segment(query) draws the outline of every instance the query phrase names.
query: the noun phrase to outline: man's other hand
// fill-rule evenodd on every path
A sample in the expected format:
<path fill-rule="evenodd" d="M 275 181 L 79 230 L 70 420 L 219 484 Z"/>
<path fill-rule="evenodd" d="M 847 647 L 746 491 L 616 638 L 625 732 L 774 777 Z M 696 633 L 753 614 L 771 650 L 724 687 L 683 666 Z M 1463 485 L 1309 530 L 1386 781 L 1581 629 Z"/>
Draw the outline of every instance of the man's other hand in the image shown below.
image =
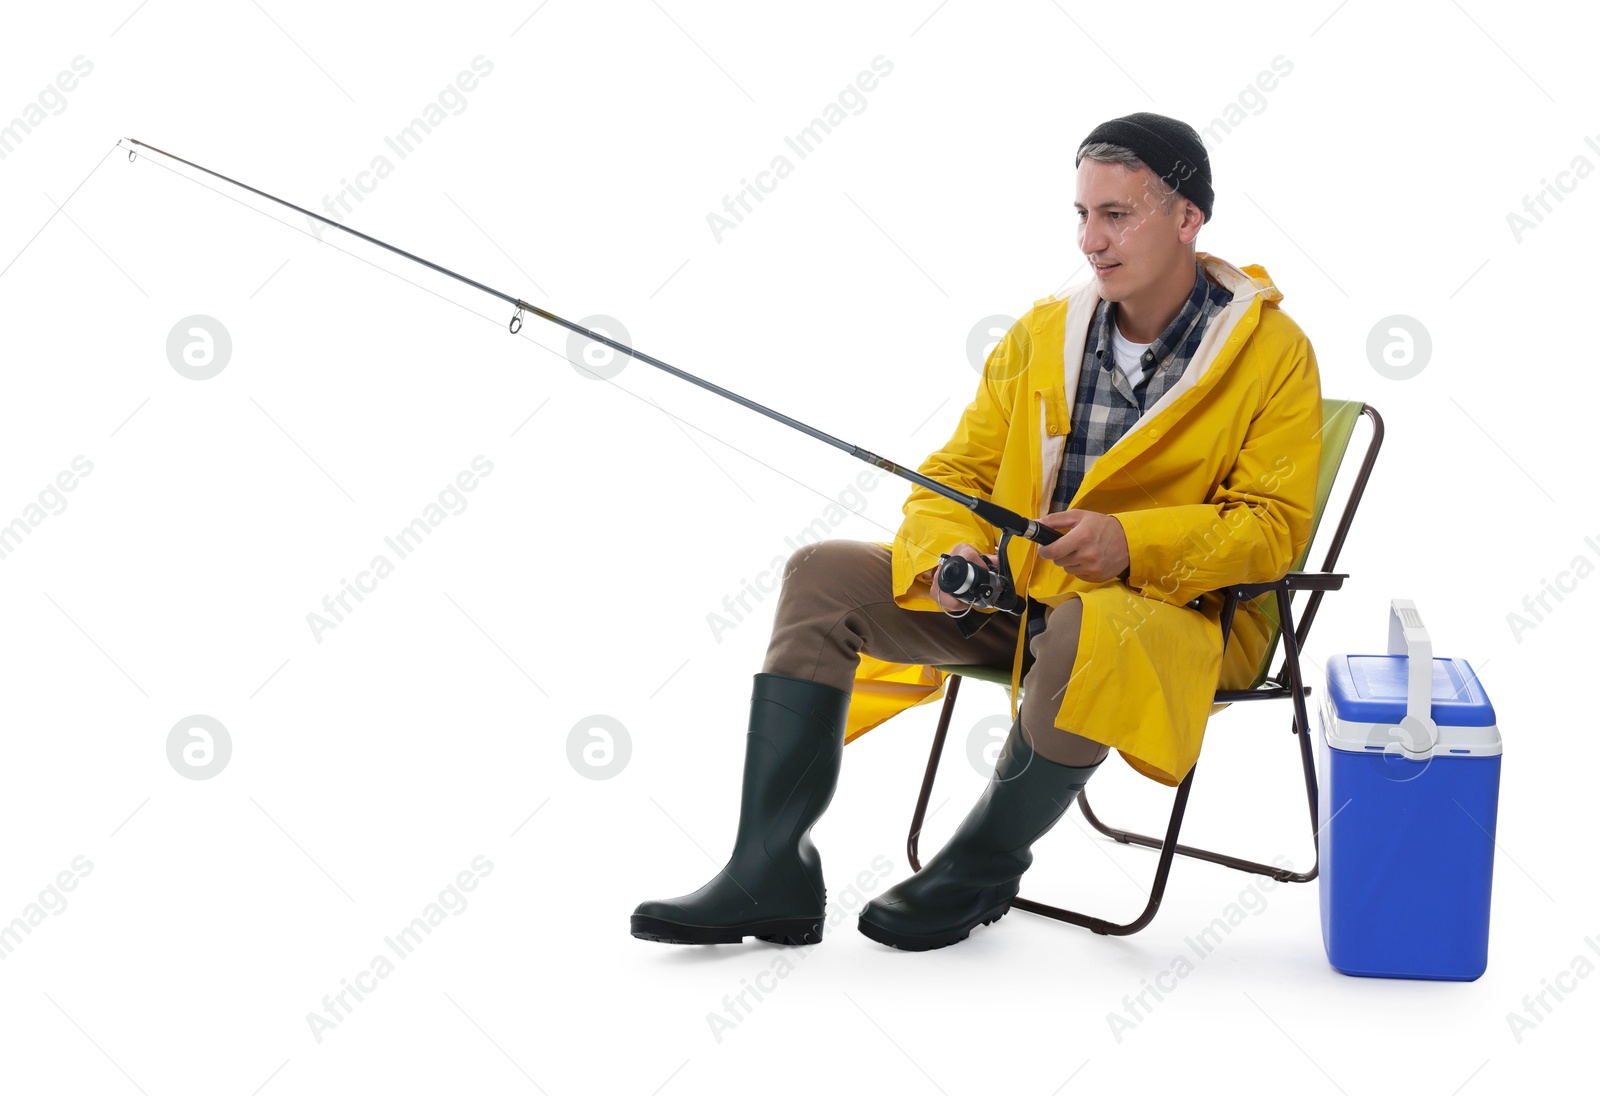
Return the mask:
<path fill-rule="evenodd" d="M 1041 523 L 1064 534 L 1053 543 L 1039 546 L 1040 557 L 1054 563 L 1076 577 L 1092 582 L 1100 582 L 1119 577 L 1130 564 L 1129 548 L 1123 528 L 1114 517 L 1089 510 L 1071 509 L 1049 514 L 1040 519 Z"/>

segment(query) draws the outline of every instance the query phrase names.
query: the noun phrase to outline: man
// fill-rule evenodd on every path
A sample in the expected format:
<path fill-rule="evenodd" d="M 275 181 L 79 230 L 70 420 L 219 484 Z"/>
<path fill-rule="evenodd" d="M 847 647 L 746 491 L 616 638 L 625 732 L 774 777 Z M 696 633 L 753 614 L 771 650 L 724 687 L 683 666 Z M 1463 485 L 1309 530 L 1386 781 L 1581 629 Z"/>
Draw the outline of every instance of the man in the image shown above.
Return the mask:
<path fill-rule="evenodd" d="M 1090 133 L 1076 154 L 1078 245 L 1093 266 L 1090 279 L 1035 304 L 996 345 L 953 437 L 918 468 L 933 480 L 1038 519 L 1064 534 L 1049 546 L 1013 538 L 1006 548 L 1017 591 L 1028 596 L 1023 617 L 986 610 L 975 633 L 953 618 L 975 611 L 936 589 L 931 580 L 943 551 L 995 566 L 998 534 L 966 508 L 918 486 L 906 499 L 904 522 L 892 544 L 833 539 L 796 551 L 788 562 L 763 672 L 755 674 L 736 847 L 723 871 L 691 895 L 642 903 L 631 918 L 633 936 L 679 944 L 735 942 L 749 936 L 793 945 L 820 941 L 826 900 L 820 860 L 808 833 L 833 796 L 844 744 L 904 709 L 936 699 L 944 685 L 937 664 L 1011 664 L 1013 723 L 988 787 L 947 844 L 915 874 L 867 903 L 857 927 L 874 940 L 913 951 L 947 946 L 1006 913 L 1038 838 L 1052 827 L 1113 748 L 1138 772 L 1168 786 L 1179 784 L 1195 761 L 1215 690 L 1247 687 L 1265 653 L 1271 625 L 1258 604 L 1240 606 L 1223 656 L 1219 588 L 1284 575 L 1309 541 L 1320 456 L 1321 400 L 1316 358 L 1304 333 L 1277 306 L 1282 297 L 1261 266 L 1238 268 L 1194 247 L 1214 204 L 1208 155 L 1192 127 L 1161 115 L 1138 113 L 1104 123 Z"/>

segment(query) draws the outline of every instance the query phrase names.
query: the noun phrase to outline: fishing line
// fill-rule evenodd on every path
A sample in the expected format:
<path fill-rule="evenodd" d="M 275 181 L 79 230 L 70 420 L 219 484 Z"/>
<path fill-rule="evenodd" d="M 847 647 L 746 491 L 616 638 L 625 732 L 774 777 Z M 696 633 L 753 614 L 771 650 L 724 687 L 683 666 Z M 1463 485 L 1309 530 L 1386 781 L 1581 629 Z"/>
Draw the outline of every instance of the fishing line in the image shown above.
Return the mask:
<path fill-rule="evenodd" d="M 1006 546 L 1013 535 L 1042 544 L 1052 543 L 1062 535 L 1056 530 L 985 499 L 963 493 L 851 443 L 842 440 L 620 342 L 441 265 L 235 179 L 141 141 L 127 137 L 129 144 L 185 165 L 335 228 L 499 299 L 516 309 L 506 328 L 515 336 L 522 330 L 524 313 L 532 314 L 715 393 L 970 509 L 981 519 L 1003 532 L 997 552 L 999 567 L 993 572 L 960 556 L 941 554 L 938 575 L 939 587 L 976 607 L 995 608 L 1014 614 L 1022 612 L 1022 602 L 1013 589 Z M 129 161 L 137 159 L 137 150 L 128 149 Z"/>
<path fill-rule="evenodd" d="M 13 259 L 0 273 L 1 278 L 10 269 L 34 241 L 54 219 L 56 215 L 62 212 L 65 207 L 82 187 L 99 169 L 111 152 L 121 145 L 120 139 L 107 152 L 95 166 L 74 189 L 63 202 L 58 205 L 44 224 L 29 240 Z M 56 204 L 51 200 L 53 205 Z"/>
<path fill-rule="evenodd" d="M 372 267 L 498 327 L 503 326 L 499 320 L 410 279 L 365 257 L 322 239 L 312 233 L 206 183 L 149 157 L 152 165 L 236 203 L 318 243 L 325 244 L 342 254 Z M 602 381 L 679 423 L 689 426 L 711 439 L 825 500 L 838 506 L 839 500 L 800 480 L 692 422 L 666 409 L 608 377 L 602 376 L 586 365 L 520 331 L 516 337 L 525 340 L 568 363 L 589 372 L 594 379 Z M 891 539 L 900 540 L 898 533 L 862 512 L 852 511 L 857 516 L 890 534 Z M 111 151 L 121 146 L 120 141 Z"/>

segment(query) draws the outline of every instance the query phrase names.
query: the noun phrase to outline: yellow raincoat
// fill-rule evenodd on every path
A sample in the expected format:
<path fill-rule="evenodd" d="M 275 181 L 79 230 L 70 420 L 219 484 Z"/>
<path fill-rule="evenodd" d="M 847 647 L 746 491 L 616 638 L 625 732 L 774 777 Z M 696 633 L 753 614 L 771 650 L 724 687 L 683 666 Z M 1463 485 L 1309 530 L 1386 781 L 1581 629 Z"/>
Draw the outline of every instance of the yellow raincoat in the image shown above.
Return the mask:
<path fill-rule="evenodd" d="M 1217 688 L 1246 688 L 1255 677 L 1271 633 L 1269 620 L 1254 602 L 1240 605 L 1223 659 L 1220 625 L 1221 595 L 1206 596 L 1198 612 L 1186 603 L 1229 584 L 1271 581 L 1287 572 L 1310 538 L 1320 457 L 1321 393 L 1315 354 L 1300 327 L 1278 307 L 1282 296 L 1262 266 L 1236 267 L 1204 252 L 1196 252 L 1207 276 L 1232 292 L 1232 301 L 1211 323 L 1184 373 L 1086 473 L 1070 506 L 1116 516 L 1130 547 L 1130 579 L 1088 582 L 1037 556 L 1037 544 L 1013 536 L 1007 550 L 1018 590 L 1053 608 L 1072 596 L 1084 603 L 1079 648 L 1054 726 L 1112 746 L 1137 771 L 1169 787 L 1180 783 L 1196 760 Z M 1028 516 L 1046 515 L 1062 460 L 1087 334 L 1100 294 L 1093 278 L 1038 302 L 1013 325 L 989 355 L 977 391 L 949 441 L 920 465 L 921 474 Z M 903 608 L 938 612 L 927 582 L 913 581 L 961 540 L 994 553 L 1000 534 L 962 506 L 915 486 L 903 507 L 905 518 L 891 547 L 893 598 Z M 941 697 L 947 675 L 929 666 L 895 664 L 861 654 L 845 731 L 847 743 L 901 711 Z M 1012 718 L 1028 628 L 1023 620 L 1012 668 Z"/>

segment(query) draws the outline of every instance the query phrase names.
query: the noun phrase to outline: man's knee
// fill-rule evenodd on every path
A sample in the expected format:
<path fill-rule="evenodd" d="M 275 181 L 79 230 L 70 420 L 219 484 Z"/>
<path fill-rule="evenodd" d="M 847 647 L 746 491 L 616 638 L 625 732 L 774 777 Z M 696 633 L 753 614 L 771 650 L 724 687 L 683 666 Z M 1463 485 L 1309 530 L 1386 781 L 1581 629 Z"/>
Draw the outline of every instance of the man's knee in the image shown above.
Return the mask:
<path fill-rule="evenodd" d="M 888 555 L 881 546 L 867 542 L 845 539 L 832 539 L 799 547 L 790 554 L 784 568 L 783 577 L 784 591 L 795 590 L 835 592 L 852 585 L 859 585 L 863 577 L 870 576 L 875 578 L 882 569 L 882 557 Z"/>
<path fill-rule="evenodd" d="M 1081 627 L 1081 602 L 1076 598 L 1070 598 L 1048 612 L 1044 628 L 1029 641 L 1031 661 L 1023 679 L 1025 702 L 1031 706 L 1045 706 L 1053 713 L 1059 706 L 1066 689 L 1077 654 Z"/>
<path fill-rule="evenodd" d="M 1049 666 L 1061 666 L 1063 676 L 1075 660 L 1082 628 L 1082 602 L 1074 596 L 1049 611 L 1042 631 L 1031 640 L 1030 647 L 1035 663 L 1044 662 Z"/>

